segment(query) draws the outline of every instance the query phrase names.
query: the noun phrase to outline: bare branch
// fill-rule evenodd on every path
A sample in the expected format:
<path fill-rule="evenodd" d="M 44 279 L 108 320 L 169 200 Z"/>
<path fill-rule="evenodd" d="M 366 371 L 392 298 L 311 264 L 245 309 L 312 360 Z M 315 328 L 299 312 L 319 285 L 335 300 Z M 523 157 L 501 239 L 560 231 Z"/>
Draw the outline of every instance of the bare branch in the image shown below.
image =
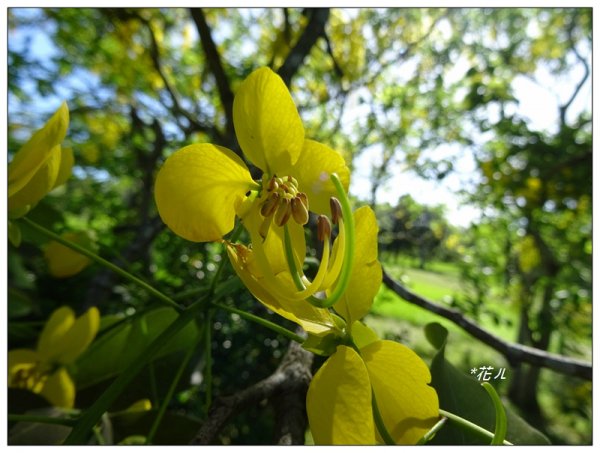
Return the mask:
<path fill-rule="evenodd" d="M 584 69 L 584 73 L 581 79 L 575 88 L 571 96 L 567 102 L 563 105 L 559 107 L 560 117 L 560 121 L 563 126 L 566 124 L 566 115 L 567 111 L 577 96 L 587 80 L 590 75 L 590 70 L 589 65 L 585 58 L 578 52 L 577 48 L 572 36 L 572 33 L 574 25 L 573 24 L 569 30 L 569 38 L 572 45 L 572 50 L 576 57 L 578 61 L 582 64 Z"/>
<path fill-rule="evenodd" d="M 290 85 L 291 80 L 316 42 L 325 32 L 325 26 L 329 17 L 330 12 L 328 8 L 319 8 L 309 10 L 310 18 L 302 34 L 293 49 L 291 50 L 282 66 L 279 68 L 278 73 L 282 78 L 286 85 Z"/>
<path fill-rule="evenodd" d="M 333 49 L 331 43 L 331 42 L 327 33 L 323 33 L 323 36 L 325 40 L 327 48 L 327 51 L 333 63 L 335 74 L 341 79 L 344 75 L 343 71 L 339 65 L 334 55 Z"/>
<path fill-rule="evenodd" d="M 276 409 L 279 414 L 285 408 L 283 417 L 278 420 L 276 432 L 276 442 L 282 444 L 303 444 L 306 425 L 306 418 L 304 406 L 305 395 L 312 376 L 310 370 L 313 358 L 313 354 L 303 349 L 298 343 L 292 342 L 276 371 L 270 376 L 239 392 L 229 396 L 217 398 L 211 408 L 206 421 L 201 427 L 191 444 L 202 445 L 213 444 L 217 435 L 231 418 L 249 407 L 269 398 L 278 398 Z M 297 403 L 301 400 L 302 404 Z"/>
<path fill-rule="evenodd" d="M 592 365 L 584 361 L 565 357 L 519 344 L 510 343 L 503 340 L 480 327 L 474 322 L 464 317 L 459 311 L 441 306 L 412 292 L 393 279 L 384 270 L 383 277 L 384 284 L 403 299 L 452 321 L 474 337 L 498 351 L 505 356 L 510 363 L 524 362 L 535 366 L 548 368 L 560 373 L 585 379 L 592 380 Z"/>
<path fill-rule="evenodd" d="M 191 126 L 191 129 L 194 130 L 206 132 L 216 138 L 220 138 L 220 133 L 216 128 L 208 126 L 199 122 L 193 115 L 181 106 L 180 96 L 175 87 L 169 81 L 163 68 L 160 55 L 160 48 L 153 29 L 149 21 L 141 17 L 137 17 L 145 26 L 148 31 L 150 38 L 150 56 L 155 69 L 160 77 L 170 97 L 176 121 L 178 115 L 184 116 Z M 187 133 L 191 132 L 177 122 L 179 127 Z"/>
<path fill-rule="evenodd" d="M 220 100 L 224 110 L 226 119 L 226 145 L 233 147 L 231 141 L 235 142 L 235 135 L 233 123 L 233 104 L 234 96 L 231 90 L 229 80 L 225 72 L 221 58 L 212 36 L 211 31 L 204 14 L 202 10 L 198 8 L 191 8 L 190 12 L 199 34 L 202 47 L 206 57 L 208 66 L 215 79 Z"/>

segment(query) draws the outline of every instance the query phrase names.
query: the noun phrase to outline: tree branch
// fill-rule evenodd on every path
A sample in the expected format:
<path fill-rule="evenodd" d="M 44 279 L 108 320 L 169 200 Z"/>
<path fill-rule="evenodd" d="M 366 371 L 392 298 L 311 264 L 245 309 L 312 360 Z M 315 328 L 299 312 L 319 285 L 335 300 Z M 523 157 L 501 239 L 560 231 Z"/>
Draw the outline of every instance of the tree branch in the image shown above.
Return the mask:
<path fill-rule="evenodd" d="M 183 116 L 189 123 L 192 130 L 205 132 L 216 138 L 220 138 L 220 133 L 216 128 L 203 124 L 198 121 L 196 117 L 181 106 L 180 96 L 175 87 L 170 82 L 163 68 L 160 53 L 160 48 L 150 21 L 138 15 L 136 18 L 143 23 L 149 34 L 150 40 L 150 46 L 149 53 L 154 67 L 162 81 L 171 101 L 175 120 L 180 128 L 188 134 L 191 130 L 185 130 L 191 128 L 185 128 L 179 121 L 178 115 Z"/>
<path fill-rule="evenodd" d="M 548 368 L 560 373 L 585 379 L 592 380 L 592 365 L 584 361 L 565 357 L 522 345 L 507 342 L 481 328 L 474 322 L 464 317 L 459 311 L 441 306 L 412 292 L 393 279 L 384 270 L 383 275 L 383 283 L 403 299 L 452 321 L 474 337 L 498 351 L 505 356 L 510 363 L 523 362 L 536 366 Z"/>
<path fill-rule="evenodd" d="M 559 107 L 560 117 L 560 122 L 563 127 L 566 123 L 566 114 L 568 109 L 571 105 L 577 96 L 587 80 L 590 75 L 590 70 L 589 65 L 585 58 L 578 52 L 577 48 L 572 36 L 572 32 L 574 27 L 574 20 L 568 32 L 570 42 L 572 46 L 572 50 L 576 57 L 578 61 L 582 64 L 584 69 L 584 73 L 581 79 L 575 88 L 571 96 L 567 102 L 563 105 Z"/>
<path fill-rule="evenodd" d="M 291 80 L 318 39 L 325 34 L 325 26 L 329 17 L 330 12 L 328 8 L 318 8 L 316 9 L 310 9 L 308 13 L 310 16 L 309 20 L 302 34 L 293 49 L 290 51 L 283 64 L 277 71 L 287 86 L 290 85 Z"/>
<path fill-rule="evenodd" d="M 215 79 L 220 100 L 224 110 L 226 122 L 226 130 L 225 132 L 226 140 L 225 144 L 231 148 L 237 149 L 237 147 L 232 146 L 232 142 L 235 142 L 235 135 L 233 123 L 233 104 L 234 96 L 231 90 L 229 80 L 225 72 L 220 55 L 211 34 L 211 30 L 201 9 L 197 8 L 191 8 L 190 12 L 199 34 L 202 47 L 206 57 L 208 66 Z"/>
<path fill-rule="evenodd" d="M 275 405 L 278 416 L 275 438 L 278 444 L 304 444 L 304 432 L 307 424 L 304 403 L 308 386 L 312 377 L 310 369 L 313 358 L 313 354 L 303 349 L 300 344 L 292 342 L 281 363 L 273 374 L 251 386 L 233 395 L 217 398 L 211 408 L 206 421 L 201 427 L 192 443 L 198 445 L 214 444 L 216 437 L 230 419 L 247 408 L 267 398 L 277 399 Z"/>

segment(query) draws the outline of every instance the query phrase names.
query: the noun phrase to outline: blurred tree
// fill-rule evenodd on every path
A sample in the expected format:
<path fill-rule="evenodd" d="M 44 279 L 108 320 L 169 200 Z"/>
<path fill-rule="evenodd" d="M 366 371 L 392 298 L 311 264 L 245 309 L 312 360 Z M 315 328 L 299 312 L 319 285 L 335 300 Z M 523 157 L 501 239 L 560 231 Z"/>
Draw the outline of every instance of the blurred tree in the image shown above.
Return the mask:
<path fill-rule="evenodd" d="M 410 195 L 403 195 L 398 201 L 397 205 L 393 208 L 387 207 L 379 209 L 380 227 L 380 242 L 382 251 L 390 252 L 394 255 L 400 254 L 418 257 L 419 268 L 424 269 L 427 262 L 435 258 L 445 258 L 443 245 L 451 230 L 444 215 L 444 206 L 431 207 L 418 204 Z"/>

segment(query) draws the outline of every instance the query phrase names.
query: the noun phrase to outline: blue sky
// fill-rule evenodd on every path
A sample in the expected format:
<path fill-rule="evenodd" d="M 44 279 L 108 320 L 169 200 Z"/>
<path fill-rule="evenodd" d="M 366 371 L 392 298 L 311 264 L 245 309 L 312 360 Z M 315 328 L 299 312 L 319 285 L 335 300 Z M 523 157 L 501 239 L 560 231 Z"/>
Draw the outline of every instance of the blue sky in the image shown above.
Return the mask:
<path fill-rule="evenodd" d="M 377 194 L 377 201 L 395 204 L 402 195 L 409 194 L 420 203 L 432 205 L 445 204 L 449 221 L 456 225 L 465 226 L 479 217 L 480 213 L 479 209 L 463 203 L 457 193 L 474 182 L 475 164 L 469 152 L 465 152 L 455 162 L 455 172 L 442 181 L 425 180 L 399 165 L 393 165 L 391 180 L 382 185 Z M 518 114 L 530 120 L 531 128 L 553 132 L 558 122 L 559 103 L 563 103 L 568 99 L 581 76 L 583 69 L 578 65 L 573 65 L 573 70 L 565 77 L 559 79 L 550 74 L 546 67 L 540 66 L 533 79 L 520 76 L 515 79 L 512 86 L 514 94 L 519 101 Z M 355 170 L 352 177 L 351 193 L 365 200 L 369 199 L 371 187 L 369 176 L 372 165 L 381 159 L 381 150 L 375 146 L 361 154 L 355 161 Z M 57 51 L 43 29 L 27 30 L 9 32 L 9 46 L 18 48 L 23 45 L 27 34 L 33 39 L 32 56 L 46 61 Z M 591 77 L 578 95 L 569 113 L 573 116 L 584 110 L 591 110 Z M 441 146 L 430 155 L 441 158 L 457 153 L 457 149 L 449 146 Z M 469 67 L 468 63 L 458 61 L 451 77 L 461 78 Z M 60 104 L 61 98 L 47 100 L 43 112 L 50 113 Z M 348 124 L 359 113 L 350 106 L 347 110 Z M 76 74 L 69 79 L 69 84 L 77 84 L 80 76 Z M 9 96 L 9 113 L 15 99 Z M 93 74 L 86 74 L 86 82 L 90 82 L 89 78 Z M 587 55 L 585 48 L 583 54 Z"/>

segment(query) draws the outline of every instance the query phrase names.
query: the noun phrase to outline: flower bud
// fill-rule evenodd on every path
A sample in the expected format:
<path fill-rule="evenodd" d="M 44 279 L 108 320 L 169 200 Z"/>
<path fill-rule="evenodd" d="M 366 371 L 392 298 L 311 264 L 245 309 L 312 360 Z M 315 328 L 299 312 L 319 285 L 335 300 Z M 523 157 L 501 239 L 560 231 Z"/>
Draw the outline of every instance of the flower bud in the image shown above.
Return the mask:
<path fill-rule="evenodd" d="M 323 241 L 330 238 L 331 232 L 332 227 L 329 218 L 323 215 L 319 215 L 317 221 L 317 237 L 319 241 Z"/>
<path fill-rule="evenodd" d="M 292 215 L 295 221 L 300 225 L 304 225 L 308 222 L 309 218 L 309 213 L 302 201 L 302 200 L 297 196 L 291 200 L 291 207 Z"/>
<path fill-rule="evenodd" d="M 332 216 L 332 220 L 333 224 L 338 224 L 340 218 L 341 220 L 342 217 L 342 208 L 340 203 L 338 199 L 334 197 L 330 197 L 330 208 Z"/>
<path fill-rule="evenodd" d="M 274 220 L 277 226 L 281 226 L 285 225 L 289 219 L 292 213 L 291 207 L 290 200 L 286 198 L 283 198 L 280 203 L 278 208 L 275 214 Z"/>

